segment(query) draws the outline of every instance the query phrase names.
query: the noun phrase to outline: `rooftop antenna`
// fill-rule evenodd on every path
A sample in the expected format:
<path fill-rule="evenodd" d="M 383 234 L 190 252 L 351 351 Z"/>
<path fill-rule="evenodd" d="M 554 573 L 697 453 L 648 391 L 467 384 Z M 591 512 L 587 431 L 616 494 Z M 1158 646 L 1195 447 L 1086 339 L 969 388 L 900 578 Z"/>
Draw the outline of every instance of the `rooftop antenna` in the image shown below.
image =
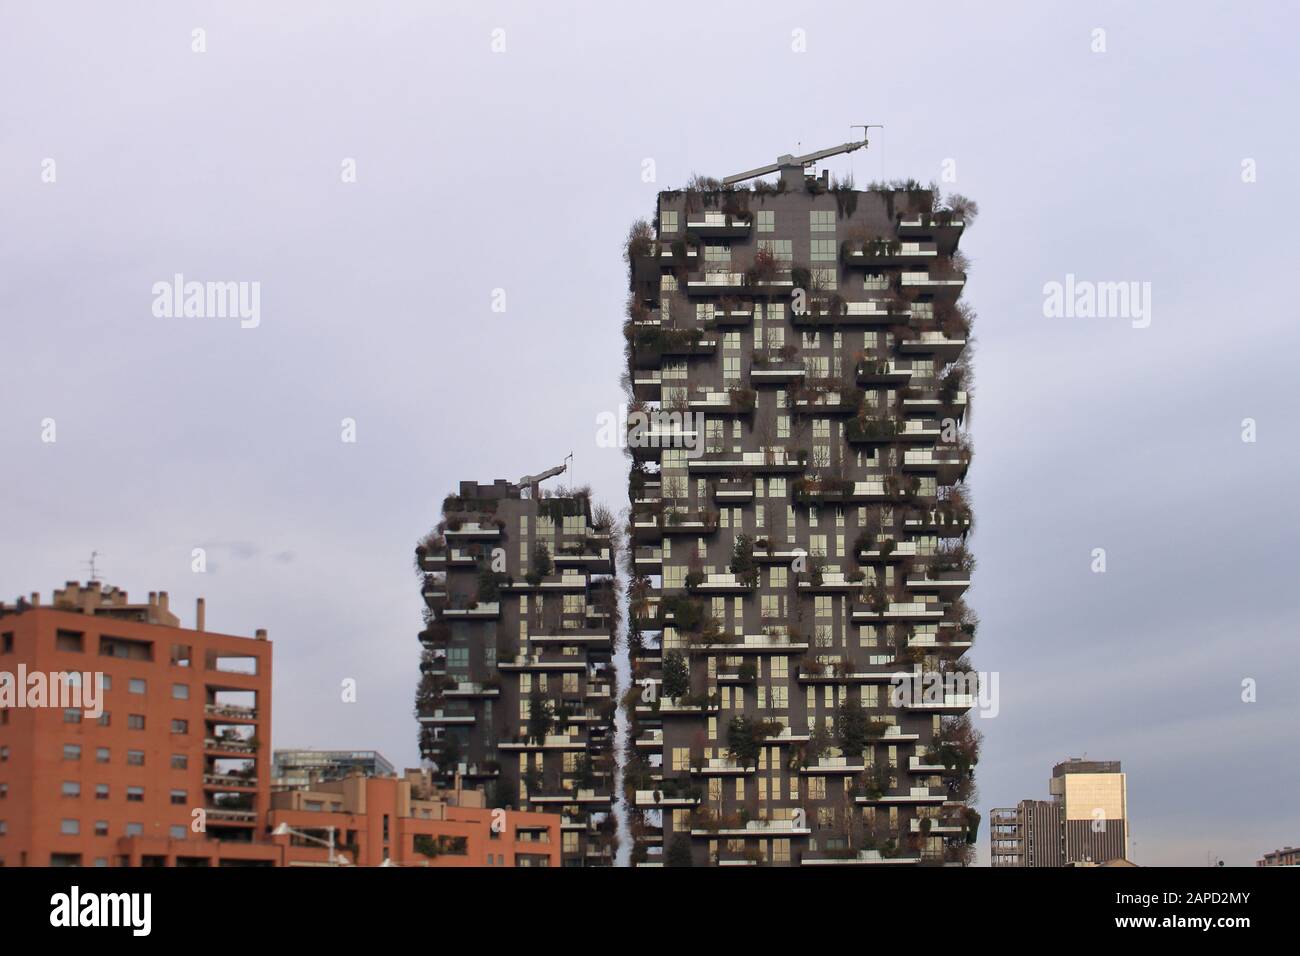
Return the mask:
<path fill-rule="evenodd" d="M 98 570 L 96 562 L 98 557 L 103 555 L 96 550 L 92 550 L 89 560 L 82 563 L 88 568 L 89 574 L 88 582 L 99 580 Z"/>

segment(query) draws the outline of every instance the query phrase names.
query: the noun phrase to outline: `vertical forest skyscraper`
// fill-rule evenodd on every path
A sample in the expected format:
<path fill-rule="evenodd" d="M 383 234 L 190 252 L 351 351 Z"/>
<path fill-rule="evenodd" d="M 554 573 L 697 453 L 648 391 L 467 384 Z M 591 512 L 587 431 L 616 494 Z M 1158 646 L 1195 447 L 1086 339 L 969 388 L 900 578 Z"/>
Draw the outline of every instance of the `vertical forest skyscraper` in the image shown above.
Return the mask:
<path fill-rule="evenodd" d="M 660 192 L 653 220 L 634 224 L 626 248 L 631 290 L 626 325 L 630 479 L 630 640 L 635 685 L 626 702 L 633 722 L 626 781 L 638 865 L 959 864 L 969 862 L 979 819 L 970 805 L 980 737 L 968 717 L 977 684 L 968 659 L 978 621 L 963 599 L 974 563 L 965 543 L 974 521 L 965 482 L 973 451 L 965 426 L 971 393 L 969 347 L 973 313 L 961 300 L 967 269 L 958 244 L 975 211 L 974 203 L 910 181 L 856 188 L 804 172 L 812 160 L 860 142 L 720 181 L 696 177 L 686 189 Z M 744 182 L 772 171 L 777 181 Z"/>

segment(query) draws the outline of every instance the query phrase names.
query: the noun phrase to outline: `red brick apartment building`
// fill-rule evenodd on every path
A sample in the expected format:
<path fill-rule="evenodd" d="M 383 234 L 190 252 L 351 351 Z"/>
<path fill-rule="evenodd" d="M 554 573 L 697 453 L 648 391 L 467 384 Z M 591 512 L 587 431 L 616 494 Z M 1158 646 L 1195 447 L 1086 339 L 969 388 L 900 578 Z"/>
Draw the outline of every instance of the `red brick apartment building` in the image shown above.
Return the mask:
<path fill-rule="evenodd" d="M 12 605 L 0 603 L 0 866 L 282 866 L 330 864 L 329 829 L 334 827 L 335 862 L 353 865 L 506 866 L 559 866 L 560 820 L 558 815 L 496 812 L 482 806 L 482 794 L 434 792 L 417 772 L 404 778 L 354 778 L 299 791 L 270 794 L 272 647 L 263 630 L 250 638 L 208 632 L 200 598 L 193 630 L 182 628 L 164 592 L 150 593 L 147 604 L 132 604 L 124 591 L 92 581 L 84 587 L 71 581 L 43 605 L 37 593 Z M 54 699 L 60 682 L 64 699 Z"/>

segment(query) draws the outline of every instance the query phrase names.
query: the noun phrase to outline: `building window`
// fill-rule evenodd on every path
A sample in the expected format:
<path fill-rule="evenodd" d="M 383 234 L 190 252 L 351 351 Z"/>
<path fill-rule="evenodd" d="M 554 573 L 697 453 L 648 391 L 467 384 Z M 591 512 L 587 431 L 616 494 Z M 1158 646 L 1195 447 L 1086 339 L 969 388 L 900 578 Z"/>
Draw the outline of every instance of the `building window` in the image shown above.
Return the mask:
<path fill-rule="evenodd" d="M 661 212 L 660 219 L 660 233 L 662 234 L 678 232 L 678 212 L 675 210 L 666 210 Z"/>
<path fill-rule="evenodd" d="M 173 825 L 169 827 L 169 835 L 172 839 L 183 840 L 187 838 L 187 827 L 183 825 Z"/>
<path fill-rule="evenodd" d="M 56 632 L 55 650 L 59 651 L 80 653 L 84 651 L 84 635 L 79 632 L 60 630 Z"/>
<path fill-rule="evenodd" d="M 174 734 L 188 734 L 188 721 L 181 719 L 171 719 L 171 732 Z"/>
<path fill-rule="evenodd" d="M 125 829 L 125 834 L 128 836 L 138 836 L 143 835 L 144 830 L 143 823 L 135 822 L 127 822 Z"/>
<path fill-rule="evenodd" d="M 79 797 L 81 793 L 81 786 L 79 782 L 75 781 L 64 781 L 61 786 L 61 793 L 63 797 Z"/>
<path fill-rule="evenodd" d="M 185 684 L 177 683 L 172 685 L 172 698 L 179 700 L 190 700 L 189 689 L 189 685 Z"/>
<path fill-rule="evenodd" d="M 95 796 L 97 800 L 105 800 L 109 798 L 110 789 L 108 784 L 97 784 L 96 787 Z"/>
<path fill-rule="evenodd" d="M 101 820 L 99 821 L 95 821 L 94 828 L 94 834 L 101 837 L 108 836 L 109 830 L 109 825 L 108 821 Z"/>
<path fill-rule="evenodd" d="M 183 805 L 187 803 L 187 791 L 174 789 L 170 791 L 170 802 L 174 805 Z"/>
<path fill-rule="evenodd" d="M 128 717 L 128 729 L 137 730 L 141 730 L 145 729 L 145 716 L 138 714 L 130 714 Z"/>
<path fill-rule="evenodd" d="M 63 747 L 63 760 L 79 761 L 81 757 L 81 746 L 74 744 L 65 744 Z"/>
<path fill-rule="evenodd" d="M 63 722 L 67 724 L 80 724 L 82 721 L 82 711 L 75 708 L 69 708 L 64 710 L 63 715 Z"/>
<path fill-rule="evenodd" d="M 127 764 L 130 766 L 143 766 L 145 761 L 145 756 L 144 751 L 138 750 L 128 750 L 127 755 Z"/>
<path fill-rule="evenodd" d="M 8 653 L 12 652 L 14 644 L 14 636 L 13 632 L 6 632 L 0 635 L 0 653 Z"/>
<path fill-rule="evenodd" d="M 143 802 L 144 798 L 144 790 L 142 787 L 128 786 L 126 792 L 126 798 L 127 802 Z"/>
<path fill-rule="evenodd" d="M 770 210 L 759 210 L 757 214 L 756 228 L 757 232 L 764 233 L 774 232 L 774 211 Z"/>
<path fill-rule="evenodd" d="M 78 819 L 65 818 L 61 820 L 60 832 L 65 835 L 80 835 L 80 825 Z"/>
<path fill-rule="evenodd" d="M 144 695 L 147 687 L 145 679 L 131 678 L 128 683 L 128 692 L 132 694 Z"/>
<path fill-rule="evenodd" d="M 835 262 L 837 257 L 836 250 L 836 242 L 832 239 L 814 239 L 811 242 L 810 260 L 817 262 Z"/>
<path fill-rule="evenodd" d="M 186 755 L 182 754 L 172 754 L 170 761 L 171 770 L 185 770 L 188 766 L 188 759 Z"/>
<path fill-rule="evenodd" d="M 103 727 L 107 727 L 111 725 L 111 712 L 104 711 L 97 720 L 97 725 Z"/>
<path fill-rule="evenodd" d="M 106 747 L 98 747 L 96 750 L 96 761 L 99 763 L 106 763 L 110 762 L 111 756 L 110 748 Z"/>
<path fill-rule="evenodd" d="M 810 212 L 810 232 L 834 232 L 836 228 L 834 210 L 815 210 Z"/>
<path fill-rule="evenodd" d="M 758 241 L 759 250 L 769 252 L 776 261 L 790 262 L 793 258 L 791 240 L 783 240 L 763 239 Z"/>

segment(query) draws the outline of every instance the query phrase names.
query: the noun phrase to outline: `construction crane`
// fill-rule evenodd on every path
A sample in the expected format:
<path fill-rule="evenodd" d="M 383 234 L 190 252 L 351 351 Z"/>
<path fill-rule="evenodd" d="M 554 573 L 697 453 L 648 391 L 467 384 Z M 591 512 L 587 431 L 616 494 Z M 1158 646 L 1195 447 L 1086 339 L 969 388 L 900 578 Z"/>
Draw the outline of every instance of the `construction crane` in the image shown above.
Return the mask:
<path fill-rule="evenodd" d="M 779 171 L 788 188 L 802 186 L 803 169 L 825 158 L 855 151 L 868 145 L 866 131 L 870 128 L 884 128 L 878 124 L 853 126 L 853 129 L 861 128 L 864 132 L 861 141 L 853 141 L 800 156 L 794 156 L 790 154 L 779 156 L 775 163 L 727 177 L 722 181 L 725 186 Z"/>
<path fill-rule="evenodd" d="M 526 487 L 529 493 L 529 497 L 535 499 L 539 497 L 539 482 L 563 473 L 567 470 L 567 464 L 574 456 L 570 453 L 561 465 L 553 467 L 535 475 L 525 475 L 513 486 L 516 490 L 523 491 Z"/>

